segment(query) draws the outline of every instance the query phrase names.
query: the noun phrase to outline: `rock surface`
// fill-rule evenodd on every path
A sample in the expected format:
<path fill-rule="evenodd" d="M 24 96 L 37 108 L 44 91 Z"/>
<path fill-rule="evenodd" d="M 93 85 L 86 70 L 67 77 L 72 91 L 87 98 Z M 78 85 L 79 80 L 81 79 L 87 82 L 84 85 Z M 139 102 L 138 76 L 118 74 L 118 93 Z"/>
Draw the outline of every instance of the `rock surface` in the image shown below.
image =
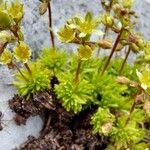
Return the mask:
<path fill-rule="evenodd" d="M 0 150 L 10 150 L 26 140 L 28 135 L 30 134 L 34 136 L 38 136 L 40 130 L 42 125 L 42 120 L 38 117 L 30 118 L 28 121 L 26 126 L 16 126 L 12 120 L 13 114 L 8 107 L 7 101 L 13 96 L 16 91 L 12 86 L 12 82 L 13 78 L 12 73 L 5 67 L 0 67 L 0 111 L 4 112 L 4 117 L 2 118 L 4 125 L 4 130 L 0 132 Z M 40 50 L 44 47 L 48 47 L 50 42 L 49 34 L 48 31 L 48 27 L 47 14 L 41 17 L 39 16 L 38 12 L 38 8 L 39 2 L 36 0 L 21 0 L 25 5 L 25 16 L 23 21 L 22 28 L 25 34 L 25 39 L 30 45 L 34 52 L 38 52 Z M 101 12 L 101 8 L 99 4 L 99 0 L 52 0 L 52 10 L 54 19 L 53 24 L 55 33 L 57 33 L 58 28 L 62 26 L 67 19 L 73 15 L 78 14 L 83 14 L 88 11 L 92 11 L 96 15 Z M 138 12 L 140 19 L 137 27 L 137 31 L 141 31 L 146 38 L 150 40 L 150 29 L 149 31 L 150 23 L 150 0 L 136 0 L 135 7 Z M 72 50 L 72 45 L 65 48 Z M 57 40 L 57 42 L 61 48 L 62 45 Z"/>
<path fill-rule="evenodd" d="M 39 134 L 40 129 L 41 131 L 42 125 L 42 121 L 39 117 L 35 117 L 29 118 L 26 124 L 27 125 L 18 126 L 14 123 L 13 118 L 14 115 L 8 106 L 8 101 L 11 97 L 12 98 L 16 91 L 12 86 L 12 73 L 5 67 L 0 67 L 0 110 L 3 114 L 2 119 L 1 117 L 3 129 L 4 130 L 0 131 L 0 150 L 10 150 L 18 145 L 19 145 L 24 142 L 27 138 L 27 136 L 32 135 L 37 137 Z"/>
<path fill-rule="evenodd" d="M 48 24 L 47 13 L 43 16 L 39 16 L 38 9 L 39 4 L 36 0 L 31 1 L 25 0 L 23 2 L 25 5 L 25 10 L 26 10 L 24 19 L 23 24 L 23 29 L 25 33 L 25 38 L 32 48 L 36 52 L 40 50 L 44 47 L 48 47 L 50 42 L 49 34 L 48 29 Z M 90 11 L 92 12 L 96 15 L 100 14 L 102 11 L 101 4 L 100 6 L 99 0 L 79 0 L 81 1 L 73 0 L 52 0 L 52 4 L 53 28 L 56 35 L 57 34 L 58 28 L 62 27 L 66 20 L 72 16 L 79 14 L 84 15 L 86 11 Z M 135 10 L 138 11 L 139 18 L 137 27 L 137 31 L 141 31 L 146 38 L 150 40 L 150 29 L 149 31 L 150 22 L 148 18 L 150 18 L 150 0 L 142 0 L 144 1 L 139 0 L 135 0 Z M 71 46 L 67 46 L 67 50 L 68 49 L 72 49 L 72 47 Z M 60 47 L 61 46 L 63 45 L 61 44 L 57 41 Z"/>

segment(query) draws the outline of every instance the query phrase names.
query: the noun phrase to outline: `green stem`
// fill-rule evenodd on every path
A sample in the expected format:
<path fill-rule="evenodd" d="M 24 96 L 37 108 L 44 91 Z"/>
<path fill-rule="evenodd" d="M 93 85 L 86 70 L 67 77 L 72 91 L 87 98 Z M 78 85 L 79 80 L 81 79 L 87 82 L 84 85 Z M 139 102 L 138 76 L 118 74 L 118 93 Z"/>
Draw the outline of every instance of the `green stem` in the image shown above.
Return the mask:
<path fill-rule="evenodd" d="M 124 68 L 126 62 L 131 51 L 131 48 L 129 47 L 127 52 L 126 55 L 126 56 L 121 66 L 121 68 L 119 72 L 120 76 L 121 75 Z"/>
<path fill-rule="evenodd" d="M 79 81 L 79 77 L 81 66 L 81 60 L 79 60 L 78 63 L 75 76 L 74 81 L 77 82 Z"/>
<path fill-rule="evenodd" d="M 120 32 L 117 37 L 111 52 L 109 57 L 108 58 L 102 71 L 101 75 L 103 75 L 107 68 L 114 53 L 119 42 L 119 41 L 124 29 L 122 27 L 120 31 Z"/>
<path fill-rule="evenodd" d="M 51 3 L 49 1 L 48 6 L 48 8 L 49 20 L 50 35 L 52 47 L 55 49 L 55 43 L 54 38 L 54 34 L 52 30 L 52 16 L 51 7 Z"/>

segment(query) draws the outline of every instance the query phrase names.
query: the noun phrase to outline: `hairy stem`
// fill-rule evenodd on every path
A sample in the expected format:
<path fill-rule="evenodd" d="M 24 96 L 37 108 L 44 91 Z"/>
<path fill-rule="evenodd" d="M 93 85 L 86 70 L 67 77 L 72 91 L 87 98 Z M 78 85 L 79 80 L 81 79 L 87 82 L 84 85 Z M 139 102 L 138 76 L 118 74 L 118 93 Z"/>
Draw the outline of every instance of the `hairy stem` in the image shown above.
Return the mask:
<path fill-rule="evenodd" d="M 7 41 L 6 43 L 2 44 L 4 43 L 1 44 L 0 42 L 0 57 L 1 55 L 4 51 L 8 43 Z"/>
<path fill-rule="evenodd" d="M 102 38 L 104 40 L 107 34 L 109 29 L 108 26 L 105 26 L 104 30 L 104 34 Z M 109 4 L 109 9 L 107 11 L 108 14 L 112 13 L 111 12 L 113 1 L 114 0 L 111 0 Z M 99 56 L 101 49 L 102 48 L 99 48 L 97 53 L 97 57 L 99 57 Z M 100 1 L 101 3 L 101 0 Z"/>
<path fill-rule="evenodd" d="M 13 64 L 21 75 L 25 80 L 26 81 L 28 81 L 28 79 L 24 76 L 19 67 L 15 64 Z"/>
<path fill-rule="evenodd" d="M 134 104 L 133 102 L 132 106 L 130 110 L 130 113 L 125 123 L 125 126 L 129 123 L 131 115 L 132 114 L 134 110 L 136 105 L 136 101 L 134 99 Z"/>
<path fill-rule="evenodd" d="M 119 72 L 120 76 L 124 68 L 126 62 L 131 51 L 131 48 L 129 47 L 127 52 L 126 55 L 126 56 L 121 66 L 121 68 Z"/>
<path fill-rule="evenodd" d="M 17 39 L 18 44 L 20 42 L 20 38 L 17 32 L 18 32 L 18 25 L 17 24 L 13 26 L 10 30 L 14 35 Z"/>
<path fill-rule="evenodd" d="M 111 52 L 110 55 L 107 60 L 102 71 L 101 75 L 103 75 L 107 68 L 114 53 L 116 49 L 119 42 L 119 41 L 124 29 L 122 28 L 120 31 L 120 32 L 117 37 Z"/>
<path fill-rule="evenodd" d="M 78 63 L 75 76 L 74 81 L 77 82 L 79 81 L 79 77 L 81 66 L 81 60 L 79 60 Z"/>
<path fill-rule="evenodd" d="M 54 34 L 52 30 L 52 16 L 51 7 L 51 3 L 49 1 L 48 6 L 48 8 L 49 20 L 50 35 L 52 47 L 55 49 L 55 43 L 54 38 Z"/>
<path fill-rule="evenodd" d="M 105 25 L 104 34 L 102 38 L 104 40 L 108 32 L 108 27 L 106 26 Z M 98 58 L 101 50 L 101 48 L 99 48 L 97 52 L 97 56 Z"/>
<path fill-rule="evenodd" d="M 32 74 L 32 72 L 28 64 L 26 63 L 24 63 L 24 65 L 28 71 L 31 76 Z"/>

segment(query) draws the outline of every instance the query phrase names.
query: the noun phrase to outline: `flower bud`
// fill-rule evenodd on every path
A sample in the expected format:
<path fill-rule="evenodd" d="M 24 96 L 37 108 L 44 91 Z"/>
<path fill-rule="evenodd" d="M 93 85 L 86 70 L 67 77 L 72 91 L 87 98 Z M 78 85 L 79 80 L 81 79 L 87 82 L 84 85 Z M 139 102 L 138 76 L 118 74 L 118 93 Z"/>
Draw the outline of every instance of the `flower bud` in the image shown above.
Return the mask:
<path fill-rule="evenodd" d="M 16 2 L 12 2 L 10 6 L 8 7 L 8 11 L 13 20 L 17 23 L 19 23 L 23 17 L 24 13 L 24 6 L 17 1 Z"/>
<path fill-rule="evenodd" d="M 129 8 L 129 9 L 133 6 L 134 0 L 123 0 L 123 5 L 125 8 Z"/>
<path fill-rule="evenodd" d="M 146 99 L 144 105 L 144 110 L 148 117 L 150 117 L 150 100 L 148 99 Z"/>
<path fill-rule="evenodd" d="M 0 60 L 0 64 L 5 64 L 7 65 L 11 64 L 13 57 L 12 53 L 7 49 L 6 48 L 2 54 L 1 53 Z"/>
<path fill-rule="evenodd" d="M 135 43 L 131 43 L 131 45 L 130 45 L 132 50 L 134 53 L 138 53 L 140 49 Z"/>
<path fill-rule="evenodd" d="M 116 49 L 116 51 L 120 51 L 124 46 L 122 43 L 118 43 Z"/>
<path fill-rule="evenodd" d="M 102 23 L 109 27 L 112 27 L 114 23 L 113 17 L 109 16 L 111 15 L 105 14 L 102 18 Z"/>
<path fill-rule="evenodd" d="M 86 45 L 80 45 L 80 47 L 78 49 L 78 55 L 79 59 L 84 60 L 86 60 L 90 58 L 92 54 L 92 48 L 90 46 Z"/>
<path fill-rule="evenodd" d="M 141 38 L 140 37 L 137 41 L 137 46 L 141 49 L 143 49 L 145 45 L 145 43 L 143 39 Z"/>
<path fill-rule="evenodd" d="M 113 127 L 113 123 L 111 122 L 107 122 L 109 123 L 104 123 L 106 124 L 102 125 L 101 129 L 103 134 L 106 136 L 108 136 L 108 135 L 111 131 Z"/>
<path fill-rule="evenodd" d="M 107 39 L 103 40 L 100 40 L 98 43 L 99 46 L 104 49 L 108 49 L 112 48 L 112 41 Z"/>
<path fill-rule="evenodd" d="M 14 38 L 14 37 L 10 31 L 1 31 L 0 34 L 0 40 L 2 40 L 4 42 L 10 42 L 15 39 Z"/>
<path fill-rule="evenodd" d="M 130 82 L 131 81 L 127 78 L 123 76 L 118 76 L 117 78 L 117 82 L 121 84 L 129 84 Z"/>
<path fill-rule="evenodd" d="M 136 104 L 141 104 L 143 100 L 143 94 L 139 94 L 141 95 L 136 95 L 135 100 Z"/>
<path fill-rule="evenodd" d="M 122 8 L 123 7 L 119 4 L 115 4 L 113 7 L 114 13 L 118 14 Z"/>
<path fill-rule="evenodd" d="M 41 3 L 39 7 L 39 11 L 40 15 L 42 15 L 46 13 L 48 7 L 48 3 L 46 2 L 42 2 L 44 3 Z"/>

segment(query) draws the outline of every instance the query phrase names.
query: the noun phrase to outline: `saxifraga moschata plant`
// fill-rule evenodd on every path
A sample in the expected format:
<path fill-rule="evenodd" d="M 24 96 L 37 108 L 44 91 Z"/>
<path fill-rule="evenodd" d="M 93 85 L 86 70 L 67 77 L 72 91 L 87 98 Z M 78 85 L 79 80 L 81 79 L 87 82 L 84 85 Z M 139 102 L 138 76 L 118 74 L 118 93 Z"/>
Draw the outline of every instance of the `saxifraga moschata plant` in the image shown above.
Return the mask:
<path fill-rule="evenodd" d="M 51 0 L 40 0 L 40 8 L 39 6 L 40 16 L 48 12 L 49 23 L 50 41 L 53 48 L 46 48 L 39 54 L 39 58 L 33 62 L 31 59 L 31 51 L 28 45 L 24 42 L 21 30 L 21 23 L 24 13 L 24 7 L 20 3 L 16 1 L 10 4 L 4 2 L 0 3 L 0 60 L 1 64 L 8 65 L 9 68 L 15 68 L 18 70 L 16 74 L 15 85 L 18 90 L 18 94 L 26 98 L 31 100 L 33 95 L 40 91 L 46 91 L 51 88 L 50 83 L 52 76 L 57 77 L 59 84 L 55 85 L 54 90 L 58 100 L 67 112 L 79 115 L 81 112 L 94 106 L 95 111 L 91 113 L 91 119 L 90 123 L 93 128 L 93 134 L 99 134 L 102 138 L 107 137 L 108 143 L 106 150 L 149 150 L 149 132 L 145 127 L 145 122 L 150 122 L 150 42 L 144 39 L 141 34 L 136 32 L 134 29 L 135 22 L 134 21 L 137 17 L 136 13 L 132 8 L 134 0 L 102 0 L 100 1 L 104 10 L 103 15 L 94 16 L 91 12 L 87 12 L 84 17 L 80 16 L 75 16 L 68 20 L 64 26 L 58 31 L 57 36 L 60 41 L 66 44 L 75 44 L 77 47 L 77 52 L 72 54 L 67 54 L 67 52 L 61 51 L 56 47 L 52 25 Z M 131 55 L 138 55 L 136 60 L 131 64 L 128 63 L 128 57 Z M 6 48 L 8 44 L 13 42 L 15 46 L 12 51 L 10 49 Z M 110 51 L 110 54 L 103 56 L 101 55 L 101 51 Z M 122 58 L 117 56 L 123 51 L 126 55 Z M 114 38 L 109 38 L 109 34 L 113 34 Z M 93 34 L 97 40 L 92 40 Z M 104 27 L 104 30 L 99 30 Z"/>
<path fill-rule="evenodd" d="M 0 36 L 1 44 L 1 52 L 0 63 L 6 65 L 10 68 L 16 68 L 18 71 L 15 76 L 15 79 L 14 84 L 18 89 L 18 93 L 22 96 L 26 97 L 26 99 L 30 99 L 33 95 L 40 91 L 44 91 L 50 89 L 50 85 L 51 71 L 45 68 L 38 62 L 31 62 L 30 57 L 31 59 L 31 50 L 29 46 L 25 43 L 23 38 L 23 34 L 21 30 L 21 22 L 24 15 L 24 6 L 17 1 L 15 1 L 11 3 L 3 3 L 0 5 L 1 9 L 0 12 L 3 18 L 1 21 L 2 22 L 0 26 L 1 28 Z M 15 46 L 12 50 L 7 48 L 6 50 L 6 46 L 10 43 L 11 43 L 13 42 Z M 6 24 L 4 22 L 5 20 Z"/>

